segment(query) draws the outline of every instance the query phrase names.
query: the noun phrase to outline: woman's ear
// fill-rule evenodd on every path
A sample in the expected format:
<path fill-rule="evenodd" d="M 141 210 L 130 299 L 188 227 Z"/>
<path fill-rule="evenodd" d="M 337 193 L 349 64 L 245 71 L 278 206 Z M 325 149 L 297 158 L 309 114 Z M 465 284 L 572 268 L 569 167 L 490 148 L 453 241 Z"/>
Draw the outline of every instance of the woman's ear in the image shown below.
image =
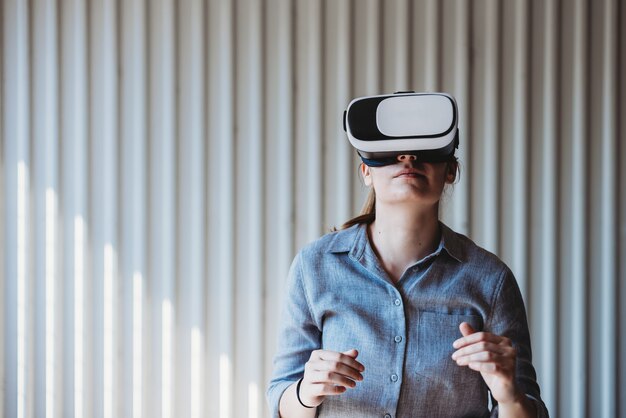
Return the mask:
<path fill-rule="evenodd" d="M 370 187 L 372 184 L 371 172 L 370 167 L 363 163 L 361 163 L 360 168 L 361 175 L 363 179 L 365 186 Z"/>
<path fill-rule="evenodd" d="M 456 179 L 458 164 L 457 162 L 449 162 L 448 164 L 447 162 L 446 173 L 446 183 L 453 184 Z"/>

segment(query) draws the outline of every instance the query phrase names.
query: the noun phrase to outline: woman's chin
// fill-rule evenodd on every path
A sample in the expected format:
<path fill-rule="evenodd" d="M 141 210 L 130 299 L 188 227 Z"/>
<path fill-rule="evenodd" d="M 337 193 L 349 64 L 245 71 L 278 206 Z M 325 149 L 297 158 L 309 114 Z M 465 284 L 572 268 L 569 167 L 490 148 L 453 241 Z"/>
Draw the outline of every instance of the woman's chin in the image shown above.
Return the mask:
<path fill-rule="evenodd" d="M 400 193 L 390 197 L 388 200 L 380 197 L 378 199 L 382 203 L 392 205 L 405 205 L 412 206 L 416 205 L 425 206 L 431 206 L 437 203 L 440 199 L 440 194 L 433 193 L 429 191 L 412 190 L 407 192 Z"/>

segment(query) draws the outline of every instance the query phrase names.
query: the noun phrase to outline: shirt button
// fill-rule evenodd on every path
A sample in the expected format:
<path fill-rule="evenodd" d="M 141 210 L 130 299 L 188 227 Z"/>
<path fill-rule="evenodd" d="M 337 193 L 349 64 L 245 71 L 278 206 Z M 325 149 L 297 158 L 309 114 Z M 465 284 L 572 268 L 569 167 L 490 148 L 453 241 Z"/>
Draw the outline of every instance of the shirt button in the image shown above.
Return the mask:
<path fill-rule="evenodd" d="M 391 418 L 391 415 L 390 414 L 386 414 L 385 413 L 384 418 Z"/>
<path fill-rule="evenodd" d="M 402 337 L 400 336 L 396 336 L 394 339 L 394 340 L 396 343 L 400 343 L 402 341 Z"/>
<path fill-rule="evenodd" d="M 398 299 L 397 298 L 394 302 L 394 303 L 396 306 L 400 306 L 401 305 L 401 301 Z"/>
<path fill-rule="evenodd" d="M 391 374 L 391 379 L 394 383 L 395 382 L 398 380 L 398 376 L 394 374 L 392 376 Z"/>

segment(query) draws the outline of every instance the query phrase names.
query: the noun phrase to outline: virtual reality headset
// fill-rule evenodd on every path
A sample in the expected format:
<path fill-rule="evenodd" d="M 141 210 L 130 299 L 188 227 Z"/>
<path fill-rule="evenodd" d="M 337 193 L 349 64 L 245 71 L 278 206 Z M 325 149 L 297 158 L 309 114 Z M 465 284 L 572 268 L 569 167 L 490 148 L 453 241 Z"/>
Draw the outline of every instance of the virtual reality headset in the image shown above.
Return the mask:
<path fill-rule="evenodd" d="M 459 143 L 457 103 L 453 97 L 444 93 L 430 93 L 398 92 L 393 94 L 363 97 L 352 100 L 344 113 L 344 129 L 352 146 L 356 149 L 364 163 L 370 166 L 379 166 L 398 163 L 398 155 L 414 155 L 418 161 L 431 162 L 451 161 Z"/>

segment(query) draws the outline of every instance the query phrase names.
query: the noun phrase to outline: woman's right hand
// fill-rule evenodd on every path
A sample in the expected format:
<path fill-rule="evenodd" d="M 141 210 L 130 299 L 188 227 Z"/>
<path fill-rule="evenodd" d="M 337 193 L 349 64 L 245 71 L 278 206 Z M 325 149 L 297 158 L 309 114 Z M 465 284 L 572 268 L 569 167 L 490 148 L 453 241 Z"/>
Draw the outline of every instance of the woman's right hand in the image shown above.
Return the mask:
<path fill-rule="evenodd" d="M 354 388 L 357 381 L 363 380 L 362 372 L 364 371 L 364 366 L 356 360 L 358 353 L 357 349 L 352 349 L 343 353 L 324 350 L 316 350 L 312 352 L 309 360 L 305 365 L 304 376 L 300 388 L 300 398 L 303 403 L 308 406 L 315 407 L 319 406 L 324 400 L 326 396 L 338 395 L 345 392 L 349 388 Z"/>

